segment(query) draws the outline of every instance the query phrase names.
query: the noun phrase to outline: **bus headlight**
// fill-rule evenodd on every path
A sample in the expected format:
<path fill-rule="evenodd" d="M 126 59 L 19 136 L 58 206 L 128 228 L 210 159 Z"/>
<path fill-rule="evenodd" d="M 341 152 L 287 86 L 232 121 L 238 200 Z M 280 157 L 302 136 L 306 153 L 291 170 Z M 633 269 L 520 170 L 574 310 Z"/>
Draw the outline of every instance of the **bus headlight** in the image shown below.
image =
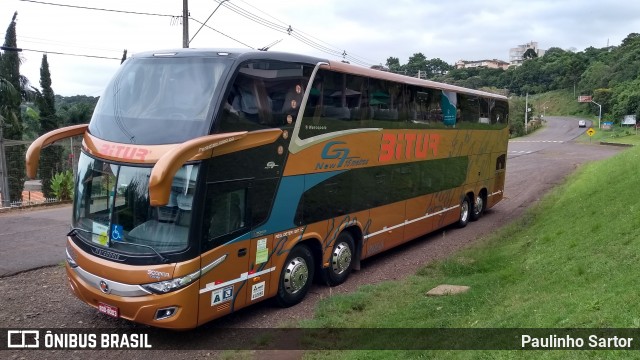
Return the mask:
<path fill-rule="evenodd" d="M 201 272 L 200 270 L 180 278 L 153 283 L 145 284 L 140 286 L 149 291 L 158 294 L 164 294 L 170 292 L 175 291 L 184 287 L 196 280 L 200 277 Z"/>

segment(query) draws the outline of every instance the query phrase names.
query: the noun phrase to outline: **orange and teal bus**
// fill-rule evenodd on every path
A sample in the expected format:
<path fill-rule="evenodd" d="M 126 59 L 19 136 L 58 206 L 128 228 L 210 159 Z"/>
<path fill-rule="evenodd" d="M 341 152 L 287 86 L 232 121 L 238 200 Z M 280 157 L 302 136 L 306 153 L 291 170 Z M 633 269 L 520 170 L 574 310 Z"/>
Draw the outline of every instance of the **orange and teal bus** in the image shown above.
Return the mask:
<path fill-rule="evenodd" d="M 314 280 L 330 286 L 340 285 L 367 258 L 448 225 L 464 226 L 503 199 L 508 138 L 508 105 L 506 97 L 309 56 L 272 52 L 223 50 L 181 49 L 137 54 L 124 62 L 102 94 L 89 124 L 62 128 L 39 137 L 27 152 L 27 176 L 35 178 L 41 148 L 66 137 L 83 136 L 75 184 L 71 230 L 67 235 L 66 270 L 71 291 L 82 301 L 108 315 L 158 327 L 180 329 L 192 328 L 271 297 L 281 306 L 292 306 L 302 301 Z"/>

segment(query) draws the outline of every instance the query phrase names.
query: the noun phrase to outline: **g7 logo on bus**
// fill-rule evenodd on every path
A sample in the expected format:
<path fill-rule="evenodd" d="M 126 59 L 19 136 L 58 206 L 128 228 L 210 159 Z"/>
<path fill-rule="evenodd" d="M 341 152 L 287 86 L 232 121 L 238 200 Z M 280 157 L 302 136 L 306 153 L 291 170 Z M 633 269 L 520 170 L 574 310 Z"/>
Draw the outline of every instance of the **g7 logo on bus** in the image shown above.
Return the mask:
<path fill-rule="evenodd" d="M 402 160 L 425 159 L 430 155 L 436 157 L 438 152 L 438 147 L 440 143 L 440 134 L 430 134 L 426 133 L 422 134 L 409 133 L 405 134 L 393 134 L 387 133 L 382 135 L 379 157 L 378 161 L 382 163 L 394 160 Z"/>
<path fill-rule="evenodd" d="M 331 141 L 325 145 L 321 153 L 321 158 L 325 160 L 330 160 L 339 159 L 338 163 L 332 162 L 318 162 L 316 165 L 316 170 L 329 169 L 345 167 L 362 166 L 368 164 L 368 159 L 362 159 L 356 156 L 349 157 L 350 152 L 349 148 L 339 146 L 347 143 L 340 141 Z"/>

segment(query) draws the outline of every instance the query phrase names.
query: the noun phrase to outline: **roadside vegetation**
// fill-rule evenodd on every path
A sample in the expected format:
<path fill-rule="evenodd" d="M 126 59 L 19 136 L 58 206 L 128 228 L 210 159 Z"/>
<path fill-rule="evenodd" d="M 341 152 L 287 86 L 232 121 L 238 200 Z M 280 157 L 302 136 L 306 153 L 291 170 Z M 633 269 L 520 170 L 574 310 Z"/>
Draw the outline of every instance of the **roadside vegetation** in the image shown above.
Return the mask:
<path fill-rule="evenodd" d="M 636 280 L 635 274 L 640 273 L 640 239 L 637 235 L 640 190 L 636 183 L 636 170 L 640 165 L 640 148 L 633 148 L 605 161 L 590 164 L 580 169 L 564 184 L 545 197 L 520 220 L 474 246 L 445 260 L 427 265 L 416 274 L 404 280 L 364 286 L 354 293 L 334 296 L 321 302 L 313 319 L 300 323 L 305 328 L 612 328 L 640 328 L 640 306 L 635 292 Z M 497 351 L 493 352 L 455 351 L 413 352 L 408 351 L 315 351 L 304 354 L 309 359 L 346 359 L 467 358 L 511 358 L 515 356 L 533 358 L 582 358 L 586 355 L 596 358 L 632 356 L 629 352 L 591 352 L 577 351 L 529 352 Z M 467 293 L 441 297 L 428 297 L 424 293 L 440 284 L 464 285 L 472 287 Z"/>

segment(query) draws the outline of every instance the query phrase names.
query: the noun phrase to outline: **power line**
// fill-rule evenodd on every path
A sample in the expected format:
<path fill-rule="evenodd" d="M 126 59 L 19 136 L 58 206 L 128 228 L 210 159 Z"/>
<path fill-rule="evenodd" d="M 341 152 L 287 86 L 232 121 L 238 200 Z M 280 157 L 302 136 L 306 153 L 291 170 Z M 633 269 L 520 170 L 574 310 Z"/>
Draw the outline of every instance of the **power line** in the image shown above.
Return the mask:
<path fill-rule="evenodd" d="M 289 25 L 271 15 L 244 1 L 240 0 L 242 2 L 247 5 L 286 26 L 280 25 L 254 14 L 249 11 L 234 4 L 227 3 L 224 5 L 231 10 L 257 23 L 270 28 L 273 30 L 287 34 L 315 49 L 335 56 L 341 56 L 345 59 L 364 66 L 371 66 L 371 61 L 358 56 L 351 55 L 351 54 L 332 45 L 314 37 L 296 28 L 295 30 Z M 320 42 L 321 43 L 314 41 L 314 39 Z M 319 44 L 324 43 L 325 45 Z"/>
<path fill-rule="evenodd" d="M 73 5 L 52 3 L 40 1 L 32 0 L 21 0 L 19 1 L 35 3 L 39 4 L 56 6 L 65 7 L 75 8 L 89 10 L 94 10 L 110 12 L 123 13 L 127 14 L 144 15 L 152 16 L 171 17 L 176 17 L 176 15 L 160 14 L 154 13 L 140 12 L 120 10 L 99 8 L 86 7 Z"/>
<path fill-rule="evenodd" d="M 228 38 L 245 46 L 251 49 L 255 49 L 254 48 L 247 44 L 228 35 L 218 30 L 213 28 L 210 26 L 203 23 L 202 22 L 191 17 L 188 18 L 218 33 Z"/>
<path fill-rule="evenodd" d="M 94 58 L 104 59 L 115 60 L 121 60 L 121 58 L 106 57 L 100 56 L 81 54 L 77 54 L 60 52 L 48 51 L 32 49 L 20 48 L 23 51 L 27 51 L 43 53 L 50 54 L 62 55 L 71 56 L 81 57 Z"/>
<path fill-rule="evenodd" d="M 31 43 L 48 45 L 52 45 L 75 48 L 97 50 L 113 52 L 121 52 L 123 49 L 104 48 L 84 46 L 80 44 L 76 43 L 62 41 L 42 38 L 18 35 L 18 42 L 23 43 Z"/>

